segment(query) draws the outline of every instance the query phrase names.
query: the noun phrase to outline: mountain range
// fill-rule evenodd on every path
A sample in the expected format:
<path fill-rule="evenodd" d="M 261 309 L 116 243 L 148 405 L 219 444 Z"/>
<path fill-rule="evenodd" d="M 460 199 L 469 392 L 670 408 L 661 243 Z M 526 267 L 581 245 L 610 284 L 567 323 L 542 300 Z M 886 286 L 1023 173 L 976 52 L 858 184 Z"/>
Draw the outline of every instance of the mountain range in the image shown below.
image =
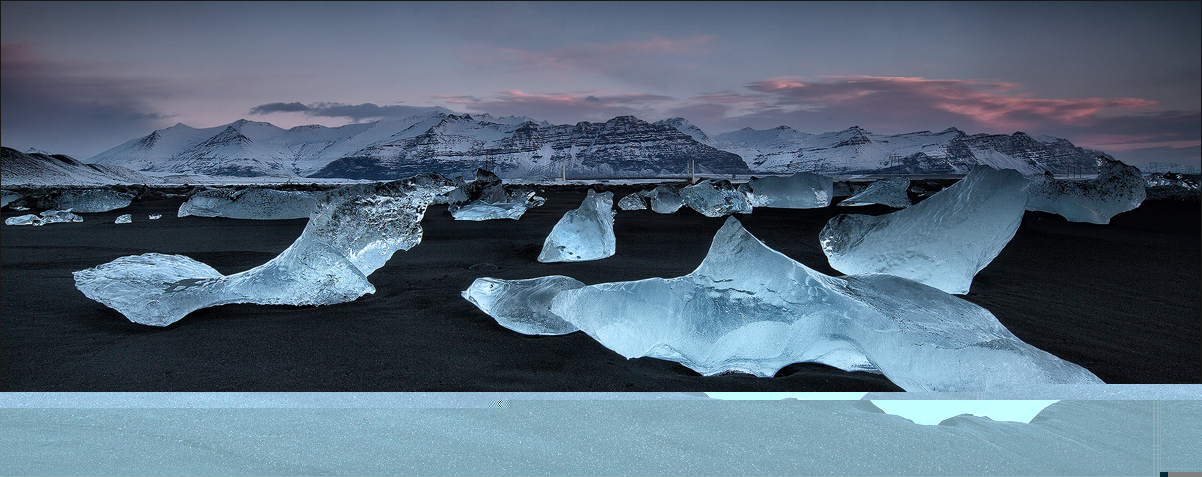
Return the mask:
<path fill-rule="evenodd" d="M 437 108 L 406 118 L 329 127 L 313 125 L 282 129 L 271 124 L 242 119 L 223 126 L 201 129 L 179 124 L 130 141 L 90 158 L 87 162 L 122 167 L 154 175 L 177 174 L 334 178 L 388 180 L 431 171 L 468 177 L 478 168 L 490 169 L 503 178 L 555 177 L 561 174 L 576 178 L 681 176 L 691 169 L 707 174 L 786 174 L 803 171 L 831 175 L 896 173 L 907 174 L 965 174 L 976 164 L 1015 169 L 1025 174 L 1091 171 L 1102 152 L 1077 147 L 1062 138 L 1028 136 L 1020 131 L 1010 135 L 968 134 L 954 128 L 935 133 L 925 131 L 896 135 L 878 135 L 855 126 L 835 133 L 809 134 L 785 126 L 764 130 L 748 128 L 711 136 L 681 117 L 651 123 L 632 116 L 619 116 L 604 122 L 557 125 L 524 117 L 458 114 Z"/>

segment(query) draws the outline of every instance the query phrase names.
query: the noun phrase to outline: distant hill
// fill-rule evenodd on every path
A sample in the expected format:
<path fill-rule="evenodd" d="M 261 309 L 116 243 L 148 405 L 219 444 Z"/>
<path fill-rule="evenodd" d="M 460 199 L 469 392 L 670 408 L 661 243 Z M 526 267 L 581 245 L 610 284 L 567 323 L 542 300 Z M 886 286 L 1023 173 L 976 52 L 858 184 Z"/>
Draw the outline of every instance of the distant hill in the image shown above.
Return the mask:
<path fill-rule="evenodd" d="M 0 152 L 0 184 L 5 187 L 54 185 L 69 186 L 85 186 L 119 184 L 155 184 L 160 182 L 158 178 L 149 177 L 124 167 L 108 165 L 85 164 L 65 155 L 35 152 L 27 154 L 4 146 Z"/>

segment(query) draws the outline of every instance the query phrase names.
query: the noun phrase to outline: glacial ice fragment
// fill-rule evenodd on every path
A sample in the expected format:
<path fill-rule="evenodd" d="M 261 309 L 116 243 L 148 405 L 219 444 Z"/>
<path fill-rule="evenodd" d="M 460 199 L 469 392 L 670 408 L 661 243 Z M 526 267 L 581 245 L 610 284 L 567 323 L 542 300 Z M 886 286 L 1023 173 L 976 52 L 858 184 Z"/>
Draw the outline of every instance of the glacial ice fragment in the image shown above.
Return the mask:
<path fill-rule="evenodd" d="M 904 177 L 891 177 L 875 181 L 863 190 L 840 202 L 838 206 L 859 206 L 875 204 L 880 204 L 898 208 L 905 208 L 912 204 L 908 195 L 908 190 L 910 186 L 910 180 Z"/>
<path fill-rule="evenodd" d="M 678 211 L 683 205 L 682 199 L 677 189 L 667 186 L 661 185 L 653 189 L 650 196 L 651 208 L 654 211 L 661 214 L 672 214 Z"/>
<path fill-rule="evenodd" d="M 520 307 L 478 306 L 504 324 L 519 310 L 551 310 L 547 313 L 521 314 L 522 318 L 545 319 L 548 324 L 523 324 L 535 329 L 555 328 L 565 332 L 572 328 L 558 323 L 562 319 L 626 358 L 653 357 L 678 362 L 706 376 L 735 371 L 768 378 L 792 362 L 817 362 L 846 370 L 880 373 L 907 391 L 989 391 L 1036 383 L 1102 383 L 1093 373 L 1020 341 L 984 308 L 933 288 L 900 277 L 876 274 L 829 278 L 765 246 L 731 216 L 718 232 L 703 262 L 692 274 L 670 279 L 659 278 L 567 288 L 547 300 L 549 293 L 526 293 L 540 279 L 513 281 L 481 279 L 463 295 L 478 304 L 485 295 L 494 303 L 502 300 L 492 295 L 515 291 Z"/>
<path fill-rule="evenodd" d="M 1154 173 L 1148 176 L 1147 180 L 1146 191 L 1147 196 L 1145 200 L 1155 200 L 1162 199 L 1192 201 L 1202 200 L 1199 183 L 1187 176 L 1178 173 L 1169 172 L 1165 173 Z"/>
<path fill-rule="evenodd" d="M 648 208 L 646 202 L 647 202 L 645 193 L 640 192 L 635 192 L 623 197 L 618 203 L 618 207 L 623 210 L 643 210 Z"/>
<path fill-rule="evenodd" d="M 481 221 L 485 220 L 506 219 L 518 220 L 529 208 L 537 207 L 545 204 L 545 199 L 536 195 L 534 191 L 522 189 L 507 191 L 500 178 L 487 169 L 477 169 L 475 181 L 460 184 L 459 187 L 447 194 L 445 200 L 448 205 L 448 210 L 455 220 Z"/>
<path fill-rule="evenodd" d="M 151 220 L 157 220 L 161 218 L 162 216 L 162 214 L 155 213 L 157 214 L 149 214 L 148 219 Z"/>
<path fill-rule="evenodd" d="M 961 180 L 918 204 L 889 214 L 878 216 L 844 214 L 831 218 L 820 233 L 820 242 L 832 268 L 848 274 L 883 273 L 904 277 L 955 294 L 968 293 L 974 275 L 991 262 L 1014 235 L 1021 222 L 1027 198 L 1028 181 L 1015 170 L 995 170 L 986 166 L 979 166 Z"/>
<path fill-rule="evenodd" d="M 3 190 L 0 196 L 0 207 L 5 207 L 14 202 L 18 200 L 23 198 L 23 195 L 19 193 L 7 190 Z"/>
<path fill-rule="evenodd" d="M 821 208 L 829 205 L 833 196 L 833 179 L 829 177 L 805 172 L 799 172 L 787 177 L 775 177 L 753 178 L 738 188 L 746 197 L 752 207 L 787 208 L 801 209 L 812 208 Z"/>
<path fill-rule="evenodd" d="M 117 217 L 114 222 L 116 224 L 123 224 L 132 223 L 132 214 L 124 214 Z"/>
<path fill-rule="evenodd" d="M 614 255 L 616 247 L 616 240 L 613 228 L 613 221 L 616 213 L 612 208 L 613 192 L 597 193 L 590 189 L 580 207 L 566 213 L 556 224 L 546 239 L 537 261 L 545 263 L 598 260 Z"/>
<path fill-rule="evenodd" d="M 308 218 L 314 210 L 316 200 L 315 193 L 302 191 L 281 191 L 268 188 L 251 187 L 243 189 L 219 188 L 208 189 L 191 196 L 178 210 L 177 217 L 193 216 L 264 220 L 274 220 Z"/>
<path fill-rule="evenodd" d="M 125 257 L 91 268 L 74 272 L 76 287 L 88 297 L 120 312 L 133 322 L 156 326 L 166 326 L 201 308 L 232 303 L 324 305 L 346 302 L 376 291 L 366 277 L 382 266 L 398 250 L 408 250 L 421 241 L 421 222 L 427 206 L 436 195 L 450 190 L 454 184 L 435 173 L 387 183 L 349 185 L 318 195 L 315 209 L 300 237 L 281 254 L 264 264 L 247 271 L 226 276 L 186 256 L 151 253 Z"/>
<path fill-rule="evenodd" d="M 107 189 L 68 189 L 63 191 L 50 201 L 50 207 L 58 209 L 70 209 L 77 213 L 97 213 L 111 211 L 129 206 L 134 195 Z"/>
<path fill-rule="evenodd" d="M 698 212 L 708 217 L 719 217 L 736 213 L 747 214 L 752 212 L 752 206 L 747 197 L 732 186 L 728 180 L 716 181 L 708 179 L 696 184 L 683 188 L 680 193 L 684 203 Z"/>
<path fill-rule="evenodd" d="M 1145 182 L 1138 168 L 1105 157 L 1097 156 L 1098 176 L 1094 181 L 1061 180 L 1042 175 L 1033 176 L 1026 210 L 1047 212 L 1060 215 L 1072 222 L 1085 222 L 1097 224 L 1107 224 L 1114 215 L 1137 208 L 1146 197 Z"/>
<path fill-rule="evenodd" d="M 5 221 L 5 225 L 25 225 L 40 226 L 55 223 L 60 223 L 83 222 L 83 217 L 73 213 L 70 208 L 65 210 L 51 210 L 43 211 L 40 215 L 28 214 L 15 217 L 11 217 Z"/>
<path fill-rule="evenodd" d="M 583 283 L 569 277 L 556 275 L 525 280 L 513 280 L 509 281 L 490 278 L 480 278 L 474 281 L 470 287 L 462 292 L 462 296 L 487 314 L 495 318 L 502 326 L 527 335 L 558 335 L 570 333 L 579 329 L 551 313 L 549 309 L 552 298 L 561 291 L 584 287 Z"/>

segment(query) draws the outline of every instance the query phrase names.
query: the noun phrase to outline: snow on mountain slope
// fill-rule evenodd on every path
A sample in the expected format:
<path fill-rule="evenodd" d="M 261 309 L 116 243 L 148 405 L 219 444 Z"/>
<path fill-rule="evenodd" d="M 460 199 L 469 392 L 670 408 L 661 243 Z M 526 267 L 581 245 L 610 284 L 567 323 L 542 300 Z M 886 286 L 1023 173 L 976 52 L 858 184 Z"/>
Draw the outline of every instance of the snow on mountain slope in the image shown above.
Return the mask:
<path fill-rule="evenodd" d="M 119 184 L 157 184 L 159 180 L 122 167 L 82 163 L 66 155 L 51 155 L 40 153 L 25 154 L 5 146 L 0 153 L 0 182 L 4 187 L 17 186 L 81 186 Z"/>

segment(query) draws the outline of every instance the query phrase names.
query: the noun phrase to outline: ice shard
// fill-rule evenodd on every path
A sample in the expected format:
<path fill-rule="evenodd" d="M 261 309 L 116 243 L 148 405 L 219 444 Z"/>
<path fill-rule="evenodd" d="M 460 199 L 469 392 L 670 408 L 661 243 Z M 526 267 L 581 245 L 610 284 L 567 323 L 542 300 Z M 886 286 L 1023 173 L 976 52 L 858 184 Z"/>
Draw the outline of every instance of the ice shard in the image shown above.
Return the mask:
<path fill-rule="evenodd" d="M 201 308 L 232 303 L 324 305 L 346 302 L 376 291 L 366 277 L 379 268 L 398 250 L 408 250 L 421 241 L 422 231 L 420 222 L 428 205 L 436 195 L 449 191 L 455 184 L 438 175 L 430 174 L 387 183 L 345 186 L 319 195 L 315 209 L 300 237 L 281 254 L 264 264 L 241 273 L 222 275 L 206 265 L 185 256 L 152 253 L 122 257 L 111 262 L 73 273 L 76 287 L 88 297 L 120 312 L 133 322 L 156 326 L 166 326 Z"/>
<path fill-rule="evenodd" d="M 117 217 L 114 222 L 116 224 L 123 224 L 132 223 L 132 214 L 124 214 Z"/>
<path fill-rule="evenodd" d="M 1060 215 L 1072 222 L 1085 222 L 1097 224 L 1107 224 L 1114 215 L 1137 208 L 1146 197 L 1145 181 L 1139 169 L 1100 155 L 1097 159 L 1098 167 L 1098 177 L 1092 181 L 1061 180 L 1052 178 L 1048 175 L 1033 176 L 1026 210 L 1047 212 Z"/>
<path fill-rule="evenodd" d="M 829 177 L 805 172 L 799 172 L 787 177 L 775 177 L 753 178 L 738 188 L 747 198 L 752 207 L 787 208 L 803 209 L 808 208 L 821 208 L 829 205 L 833 196 L 833 179 Z"/>
<path fill-rule="evenodd" d="M 877 216 L 844 214 L 831 218 L 820 233 L 820 244 L 832 268 L 848 274 L 885 273 L 910 279 L 955 294 L 968 294 L 974 275 L 991 262 L 1014 235 L 1020 225 L 1027 199 L 1028 180 L 1016 171 L 1007 169 L 1000 171 L 984 166 L 979 166 L 960 181 L 917 204 L 890 214 Z"/>
<path fill-rule="evenodd" d="M 148 217 L 149 220 L 156 220 L 161 219 L 162 215 L 157 213 L 155 214 L 149 214 Z"/>
<path fill-rule="evenodd" d="M 560 335 L 578 331 L 577 327 L 550 312 L 550 304 L 555 295 L 565 290 L 581 288 L 586 285 L 570 277 L 556 275 L 525 280 L 501 280 L 487 277 L 475 280 L 469 288 L 461 293 L 464 298 L 495 319 L 502 326 L 527 335 Z"/>
<path fill-rule="evenodd" d="M 641 192 L 632 193 L 622 198 L 618 203 L 618 207 L 623 210 L 643 210 L 648 208 L 647 206 L 646 193 L 639 191 Z"/>
<path fill-rule="evenodd" d="M 880 204 L 898 208 L 905 208 L 912 204 L 908 194 L 910 183 L 909 179 L 904 177 L 893 177 L 876 181 L 863 190 L 840 202 L 838 206 L 859 206 L 875 204 Z"/>
<path fill-rule="evenodd" d="M 548 324 L 525 324 L 528 328 L 571 330 L 559 320 L 572 324 L 624 358 L 653 357 L 678 362 L 706 376 L 738 371 L 768 378 L 790 363 L 817 362 L 850 371 L 866 371 L 882 374 L 907 391 L 988 391 L 1035 383 L 1102 383 L 1093 373 L 1020 341 L 984 308 L 941 291 L 900 277 L 880 274 L 830 277 L 813 270 L 764 245 L 731 216 L 718 232 L 703 262 L 692 274 L 670 279 L 659 278 L 567 288 L 548 299 L 549 293 L 528 293 L 532 281 L 479 280 L 463 295 L 468 298 L 489 296 L 488 290 L 516 290 L 520 307 L 480 307 L 502 322 L 520 314 L 523 319 L 545 319 Z M 523 314 L 527 310 L 551 312 Z"/>
<path fill-rule="evenodd" d="M 133 194 L 120 192 L 108 189 L 68 189 L 63 191 L 51 200 L 50 208 L 59 209 L 70 209 L 77 213 L 95 213 L 111 211 L 129 206 L 133 198 Z"/>
<path fill-rule="evenodd" d="M 616 240 L 613 228 L 613 221 L 616 213 L 613 209 L 613 192 L 597 193 L 590 189 L 580 207 L 566 213 L 556 224 L 546 239 L 537 261 L 545 263 L 599 260 L 615 254 Z"/>
<path fill-rule="evenodd" d="M 747 197 L 740 192 L 727 180 L 716 181 L 707 179 L 696 184 L 683 188 L 680 193 L 684 203 L 698 212 L 708 217 L 719 217 L 736 213 L 745 214 L 752 212 L 752 206 Z"/>
<path fill-rule="evenodd" d="M 682 199 L 677 189 L 667 186 L 661 185 L 653 189 L 649 196 L 652 210 L 658 213 L 665 214 L 672 214 L 678 211 L 683 205 Z"/>
<path fill-rule="evenodd" d="M 1201 199 L 1199 182 L 1179 173 L 1168 172 L 1166 173 L 1154 173 L 1148 176 L 1146 186 L 1146 200 L 1166 199 L 1175 200 L 1197 201 Z"/>
<path fill-rule="evenodd" d="M 238 219 L 272 220 L 309 218 L 314 209 L 316 201 L 316 193 L 303 191 L 283 191 L 266 188 L 253 187 L 243 189 L 221 188 L 208 189 L 191 196 L 178 210 L 177 217 L 193 216 L 212 217 L 220 217 Z"/>

